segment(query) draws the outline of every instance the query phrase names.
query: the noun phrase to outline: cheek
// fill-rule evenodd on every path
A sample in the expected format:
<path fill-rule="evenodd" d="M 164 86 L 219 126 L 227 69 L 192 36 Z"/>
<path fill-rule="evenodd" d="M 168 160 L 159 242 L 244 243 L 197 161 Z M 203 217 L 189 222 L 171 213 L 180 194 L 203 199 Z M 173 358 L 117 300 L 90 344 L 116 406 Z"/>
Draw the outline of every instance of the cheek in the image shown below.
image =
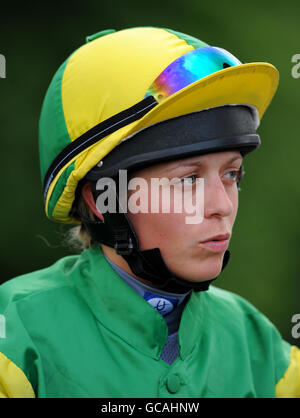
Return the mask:
<path fill-rule="evenodd" d="M 138 236 L 141 250 L 144 250 L 154 248 L 168 248 L 170 249 L 176 247 L 185 233 L 185 225 L 183 217 L 181 214 L 174 214 L 144 213 L 130 214 L 129 212 L 128 216 Z"/>
<path fill-rule="evenodd" d="M 237 189 L 234 189 L 230 195 L 229 196 L 231 200 L 233 208 L 231 215 L 230 214 L 231 225 L 233 225 L 237 215 L 238 209 L 239 197 L 239 193 Z"/>
<path fill-rule="evenodd" d="M 195 225 L 189 225 L 186 221 L 188 214 L 183 211 L 179 214 L 175 209 L 176 205 L 174 202 L 178 197 L 171 188 L 170 194 L 166 193 L 163 198 L 161 192 L 153 193 L 151 198 L 151 189 L 146 192 L 139 190 L 139 193 L 129 192 L 129 201 L 134 202 L 138 196 L 138 202 L 141 208 L 143 208 L 143 213 L 133 213 L 130 209 L 130 203 L 128 206 L 128 217 L 132 224 L 138 236 L 141 250 L 145 250 L 159 247 L 165 254 L 172 254 L 176 256 L 176 250 L 182 250 L 184 243 L 191 239 L 195 234 L 195 239 L 200 235 L 196 231 Z M 169 205 L 167 202 L 169 197 Z M 147 197 L 145 201 L 145 194 Z"/>

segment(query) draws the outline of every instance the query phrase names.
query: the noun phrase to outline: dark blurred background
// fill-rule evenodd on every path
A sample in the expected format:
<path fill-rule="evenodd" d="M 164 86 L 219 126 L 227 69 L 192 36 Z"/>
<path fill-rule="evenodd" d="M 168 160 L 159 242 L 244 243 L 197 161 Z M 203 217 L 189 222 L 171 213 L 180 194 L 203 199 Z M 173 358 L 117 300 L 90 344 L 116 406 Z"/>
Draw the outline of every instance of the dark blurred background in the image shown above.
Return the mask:
<path fill-rule="evenodd" d="M 81 2 L 27 2 L 7 5 L 1 5 L 0 51 L 6 58 L 6 79 L 0 79 L 1 197 L 1 282 L 22 274 L 48 266 L 61 257 L 74 252 L 60 244 L 66 227 L 47 220 L 44 214 L 38 156 L 38 119 L 43 98 L 52 77 L 60 65 L 73 51 L 85 42 L 85 37 L 101 30 L 113 28 L 117 30 L 137 26 L 161 26 L 188 33 L 212 45 L 220 46 L 230 51 L 244 62 L 267 61 L 275 65 L 280 73 L 279 89 L 259 128 L 262 144 L 260 149 L 245 159 L 246 174 L 241 186 L 239 211 L 231 243 L 232 258 L 229 265 L 217 281 L 216 285 L 242 295 L 266 315 L 275 324 L 286 340 L 300 347 L 300 339 L 291 338 L 292 316 L 300 311 L 300 241 L 299 206 L 300 202 L 299 181 L 300 136 L 299 121 L 300 99 L 300 79 L 292 77 L 292 57 L 300 52 L 300 5 L 299 1 L 273 2 L 250 1 L 203 2 L 195 0 L 172 0 L 144 2 L 136 1 L 104 1 L 86 0 Z"/>

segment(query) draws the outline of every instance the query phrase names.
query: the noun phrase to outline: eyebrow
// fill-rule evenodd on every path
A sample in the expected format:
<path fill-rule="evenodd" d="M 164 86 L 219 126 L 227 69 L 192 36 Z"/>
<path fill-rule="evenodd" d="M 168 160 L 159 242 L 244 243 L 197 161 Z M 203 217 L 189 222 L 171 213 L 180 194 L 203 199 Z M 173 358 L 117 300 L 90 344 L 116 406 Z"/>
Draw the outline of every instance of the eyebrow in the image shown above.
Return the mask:
<path fill-rule="evenodd" d="M 193 162 L 180 162 L 174 167 L 171 169 L 175 169 L 179 167 L 179 166 L 186 167 L 190 167 L 199 166 L 199 167 L 203 166 L 203 163 L 200 161 L 197 161 Z M 232 163 L 235 161 L 240 159 L 243 160 L 242 156 L 240 155 L 238 156 L 232 157 L 232 158 L 224 163 L 225 164 L 223 165 Z"/>

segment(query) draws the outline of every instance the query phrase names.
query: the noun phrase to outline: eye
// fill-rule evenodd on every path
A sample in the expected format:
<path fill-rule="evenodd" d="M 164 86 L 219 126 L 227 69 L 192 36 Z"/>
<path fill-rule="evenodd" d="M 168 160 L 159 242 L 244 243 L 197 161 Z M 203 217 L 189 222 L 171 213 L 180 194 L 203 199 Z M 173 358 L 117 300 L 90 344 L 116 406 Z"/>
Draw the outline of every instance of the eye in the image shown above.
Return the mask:
<path fill-rule="evenodd" d="M 226 176 L 230 176 L 226 178 L 229 178 L 231 180 L 236 181 L 238 180 L 239 170 L 233 170 L 229 171 L 229 172 L 224 175 Z"/>
<path fill-rule="evenodd" d="M 187 185 L 192 185 L 196 183 L 197 175 L 195 174 L 188 176 L 181 179 L 181 183 Z"/>

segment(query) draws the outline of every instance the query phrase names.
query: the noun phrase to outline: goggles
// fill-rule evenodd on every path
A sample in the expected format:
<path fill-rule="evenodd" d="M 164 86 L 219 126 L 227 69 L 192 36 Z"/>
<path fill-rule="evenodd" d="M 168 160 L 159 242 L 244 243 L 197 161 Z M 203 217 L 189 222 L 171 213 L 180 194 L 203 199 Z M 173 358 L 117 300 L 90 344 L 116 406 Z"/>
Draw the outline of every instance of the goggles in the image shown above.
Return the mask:
<path fill-rule="evenodd" d="M 216 47 L 203 47 L 188 52 L 171 63 L 154 81 L 148 90 L 143 100 L 131 107 L 101 122 L 86 132 L 74 141 L 67 145 L 59 155 L 54 160 L 50 166 L 45 176 L 44 183 L 44 197 L 45 203 L 49 188 L 53 180 L 60 170 L 65 167 L 74 157 L 106 136 L 131 123 L 140 119 L 165 99 L 193 83 L 211 74 L 229 67 L 240 65 L 242 64 L 239 60 L 226 50 Z"/>
<path fill-rule="evenodd" d="M 226 50 L 216 47 L 204 47 L 190 51 L 183 55 L 170 64 L 155 80 L 146 93 L 145 97 L 152 96 L 155 98 L 158 103 L 171 95 L 193 83 L 213 73 L 229 67 L 240 65 L 242 64 L 239 60 Z"/>

